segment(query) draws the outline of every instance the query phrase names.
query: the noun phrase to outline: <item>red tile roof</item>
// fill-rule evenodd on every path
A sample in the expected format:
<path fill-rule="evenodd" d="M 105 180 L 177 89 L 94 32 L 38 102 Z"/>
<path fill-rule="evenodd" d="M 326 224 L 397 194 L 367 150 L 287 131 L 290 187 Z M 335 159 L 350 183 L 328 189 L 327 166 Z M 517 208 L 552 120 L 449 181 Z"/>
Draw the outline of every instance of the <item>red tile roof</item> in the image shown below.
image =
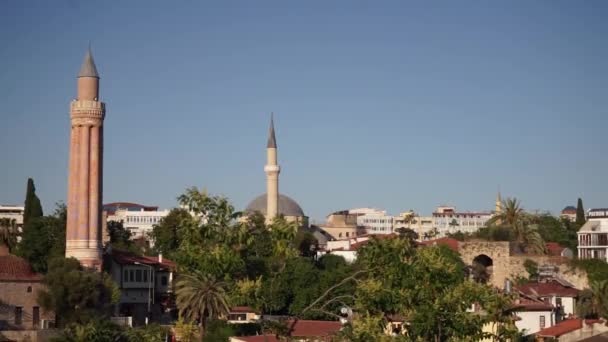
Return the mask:
<path fill-rule="evenodd" d="M 13 255 L 9 254 L 0 256 L 0 281 L 41 281 L 43 276 L 34 272 L 33 271 L 30 264 L 24 259 Z"/>
<path fill-rule="evenodd" d="M 549 255 L 558 256 L 560 256 L 562 252 L 565 248 L 558 243 L 552 242 L 547 242 L 546 244 L 546 248 Z"/>
<path fill-rule="evenodd" d="M 279 340 L 273 335 L 259 335 L 257 336 L 243 336 L 233 337 L 238 340 L 236 341 L 247 342 L 279 342 Z"/>
<path fill-rule="evenodd" d="M 524 293 L 520 292 L 519 294 L 519 298 L 513 303 L 512 308 L 516 311 L 551 311 L 555 308 L 552 305 L 541 300 L 532 298 Z"/>
<path fill-rule="evenodd" d="M 136 262 L 147 265 L 153 266 L 157 266 L 169 269 L 176 269 L 176 264 L 172 261 L 163 257 L 162 264 L 157 256 L 139 256 L 127 252 L 116 250 L 112 250 L 111 255 L 113 260 L 119 264 L 135 264 Z"/>
<path fill-rule="evenodd" d="M 444 245 L 457 252 L 458 252 L 459 248 L 459 241 L 455 239 L 446 237 L 442 238 L 436 239 L 430 240 L 419 242 L 419 245 L 426 246 L 440 245 Z"/>
<path fill-rule="evenodd" d="M 582 319 L 569 319 L 571 320 L 566 320 L 559 323 L 551 327 L 540 330 L 537 334 L 537 336 L 546 337 L 558 337 L 565 334 L 582 328 Z"/>
<path fill-rule="evenodd" d="M 246 306 L 235 306 L 236 307 L 232 307 L 230 310 L 231 313 L 248 313 L 252 312 L 253 313 L 257 313 L 257 311 L 250 307 Z"/>
<path fill-rule="evenodd" d="M 288 320 L 286 323 L 288 328 L 290 328 L 290 336 L 295 337 L 328 337 L 338 332 L 342 328 L 342 324 L 337 321 L 327 321 L 305 320 Z M 260 335 L 258 336 L 236 337 L 235 338 L 244 342 L 275 342 L 280 341 L 273 335 Z"/>
<path fill-rule="evenodd" d="M 515 287 L 520 291 L 528 295 L 543 297 L 553 296 L 562 297 L 574 297 L 578 296 L 578 290 L 572 287 L 566 286 L 561 284 L 556 281 L 552 281 L 544 283 L 529 283 Z"/>
<path fill-rule="evenodd" d="M 289 320 L 291 321 L 287 321 L 287 325 L 290 329 L 290 335 L 292 336 L 313 337 L 328 336 L 333 334 L 337 332 L 342 328 L 342 324 L 338 321 L 327 321 L 305 320 L 299 320 L 295 321 Z"/>

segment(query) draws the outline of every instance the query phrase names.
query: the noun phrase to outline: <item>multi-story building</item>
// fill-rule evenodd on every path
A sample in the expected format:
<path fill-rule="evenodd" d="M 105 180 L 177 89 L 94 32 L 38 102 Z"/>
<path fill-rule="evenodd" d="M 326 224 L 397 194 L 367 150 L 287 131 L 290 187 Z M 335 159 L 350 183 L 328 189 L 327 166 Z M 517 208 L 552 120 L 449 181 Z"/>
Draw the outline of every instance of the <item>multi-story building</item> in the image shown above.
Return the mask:
<path fill-rule="evenodd" d="M 420 240 L 425 240 L 434 237 L 436 231 L 434 222 L 434 218 L 431 216 L 420 216 L 412 211 L 409 211 L 398 214 L 400 215 L 393 218 L 393 231 L 396 231 L 401 228 L 405 228 L 414 230 L 418 235 Z"/>
<path fill-rule="evenodd" d="M 351 209 L 347 212 L 352 215 L 356 215 L 357 226 L 364 228 L 368 234 L 391 234 L 393 231 L 393 217 L 389 215 L 388 216 L 386 211 L 372 208 L 359 208 L 355 209 Z"/>
<path fill-rule="evenodd" d="M 333 213 L 327 216 L 326 222 L 318 225 L 321 230 L 328 234 L 334 239 L 340 240 L 355 237 L 365 233 L 365 229 L 357 225 L 357 215 L 353 214 L 350 214 L 348 210 L 341 210 Z"/>
<path fill-rule="evenodd" d="M 130 231 L 133 235 L 133 238 L 147 238 L 148 234 L 152 231 L 154 225 L 159 223 L 161 219 L 168 215 L 170 211 L 168 210 L 159 211 L 157 206 L 147 206 L 135 203 L 123 202 L 112 203 L 104 204 L 104 209 L 107 213 L 107 221 L 113 221 L 122 222 L 124 227 Z"/>
<path fill-rule="evenodd" d="M 579 259 L 600 259 L 608 262 L 608 208 L 603 208 L 601 209 L 590 209 L 587 214 L 587 222 L 582 226 L 578 232 L 578 255 Z"/>
<path fill-rule="evenodd" d="M 440 236 L 444 236 L 449 233 L 455 233 L 459 231 L 465 233 L 471 233 L 475 232 L 481 228 L 486 226 L 487 221 L 494 215 L 490 212 L 457 212 L 455 207 L 445 206 L 439 206 L 433 214 L 434 224 L 438 231 Z"/>
<path fill-rule="evenodd" d="M 0 205 L 0 219 L 9 219 L 14 220 L 18 228 L 21 228 L 23 224 L 24 206 L 12 205 Z"/>
<path fill-rule="evenodd" d="M 110 267 L 113 281 L 120 287 L 121 295 L 117 310 L 120 315 L 126 317 L 131 317 L 134 325 L 143 325 L 148 318 L 157 321 L 167 321 L 174 306 L 173 290 L 175 263 L 167 259 L 163 259 L 162 254 L 157 257 L 145 256 L 139 256 L 115 250 L 110 252 L 111 262 Z"/>

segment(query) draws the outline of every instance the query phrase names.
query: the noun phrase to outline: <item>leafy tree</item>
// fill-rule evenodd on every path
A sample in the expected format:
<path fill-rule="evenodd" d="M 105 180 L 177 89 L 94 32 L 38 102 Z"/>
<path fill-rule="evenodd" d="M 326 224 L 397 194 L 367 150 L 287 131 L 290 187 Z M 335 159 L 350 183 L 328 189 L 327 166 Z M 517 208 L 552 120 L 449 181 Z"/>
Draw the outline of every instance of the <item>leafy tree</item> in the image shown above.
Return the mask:
<path fill-rule="evenodd" d="M 577 204 L 576 215 L 576 221 L 575 219 L 576 224 L 580 227 L 585 224 L 586 221 L 585 216 L 585 212 L 583 207 L 583 203 L 581 198 L 578 198 Z"/>
<path fill-rule="evenodd" d="M 492 300 L 507 303 L 506 299 L 497 298 L 503 295 L 495 292 L 488 286 L 466 280 L 464 264 L 457 253 L 444 246 L 434 246 L 416 249 L 403 239 L 389 239 L 379 240 L 373 239 L 359 250 L 357 263 L 360 268 L 367 270 L 357 282 L 354 308 L 363 318 L 363 322 L 353 322 L 353 332 L 362 338 L 357 340 L 375 340 L 384 323 L 382 319 L 384 314 L 398 314 L 406 318 L 409 324 L 407 331 L 409 340 L 439 341 L 473 339 L 485 337 L 480 328 L 491 320 L 487 317 L 498 317 L 501 313 L 498 305 L 490 306 Z M 481 304 L 482 308 L 492 314 L 481 316 L 466 312 L 475 302 Z"/>
<path fill-rule="evenodd" d="M 416 241 L 419 239 L 419 235 L 413 229 L 409 228 L 403 228 L 403 227 L 397 229 L 397 234 L 398 232 L 400 238 L 408 239 L 412 242 Z"/>
<path fill-rule="evenodd" d="M 530 280 L 535 279 L 539 276 L 539 264 L 534 261 L 530 259 L 526 259 L 523 265 L 527 272 Z"/>
<path fill-rule="evenodd" d="M 139 327 L 126 329 L 123 335 L 126 337 L 126 341 L 131 342 L 152 342 L 165 341 L 166 335 L 167 337 L 170 331 L 166 328 L 158 324 L 151 324 Z"/>
<path fill-rule="evenodd" d="M 77 323 L 70 323 L 63 329 L 58 337 L 53 339 L 54 342 L 110 342 L 121 341 L 128 342 L 132 341 L 123 335 L 123 328 L 108 320 L 92 320 L 88 322 L 79 324 Z M 142 342 L 146 340 L 138 340 Z"/>
<path fill-rule="evenodd" d="M 182 317 L 176 322 L 175 327 L 176 334 L 178 337 L 179 341 L 184 342 L 193 342 L 199 339 L 199 333 L 195 325 L 189 322 L 185 322 Z"/>
<path fill-rule="evenodd" d="M 596 281 L 590 284 L 590 288 L 593 294 L 593 301 L 595 309 L 599 316 L 608 321 L 608 280 L 604 280 L 602 281 Z"/>
<path fill-rule="evenodd" d="M 96 318 L 108 316 L 111 305 L 117 303 L 120 296 L 120 291 L 109 275 L 92 270 L 83 268 L 77 259 L 72 258 L 66 259 L 60 257 L 50 260 L 48 272 L 42 281 L 47 287 L 38 293 L 38 303 L 46 310 L 56 312 L 56 322 L 60 327 L 70 323 L 87 323 Z"/>
<path fill-rule="evenodd" d="M 207 322 L 210 319 L 217 319 L 228 314 L 230 308 L 229 307 L 225 283 L 217 280 L 212 276 L 210 276 L 197 272 L 196 273 L 181 275 L 176 284 L 176 302 L 181 316 L 190 321 L 198 320 L 201 328 L 201 337 L 206 330 Z"/>
<path fill-rule="evenodd" d="M 548 214 L 543 214 L 532 217 L 532 221 L 536 226 L 539 233 L 543 239 L 548 242 L 555 242 L 574 251 L 576 251 L 578 239 L 577 238 L 577 229 L 573 229 L 569 220 L 561 220 Z"/>
<path fill-rule="evenodd" d="M 24 230 L 21 241 L 18 245 L 17 250 L 17 254 L 28 260 L 35 272 L 45 273 L 48 267 L 47 263 L 51 258 L 65 256 L 65 237 L 67 214 L 67 210 L 66 206 L 62 204 L 58 204 L 57 208 L 53 215 L 40 217 L 31 220 L 28 225 L 28 229 Z"/>
<path fill-rule="evenodd" d="M 151 237 L 154 242 L 154 247 L 155 251 L 171 258 L 173 253 L 178 249 L 183 238 L 182 235 L 182 227 L 189 224 L 193 218 L 187 210 L 180 208 L 175 208 L 170 211 L 168 215 L 163 218 L 158 224 L 154 225 L 151 233 Z"/>
<path fill-rule="evenodd" d="M 294 244 L 299 251 L 301 256 L 308 257 L 312 257 L 316 255 L 316 251 L 318 246 L 318 242 L 312 233 L 303 230 L 299 230 L 296 235 Z"/>
<path fill-rule="evenodd" d="M 7 246 L 9 253 L 14 249 L 17 244 L 17 237 L 19 233 L 18 230 L 15 219 L 5 218 L 0 218 L 0 245 Z"/>
<path fill-rule="evenodd" d="M 138 246 L 132 238 L 132 234 L 129 230 L 124 228 L 123 222 L 113 221 L 108 221 L 107 226 L 108 234 L 110 239 L 109 240 L 108 245 L 115 249 L 129 252 L 136 255 L 142 255 L 142 248 Z"/>
<path fill-rule="evenodd" d="M 27 184 L 26 195 L 23 218 L 24 230 L 27 229 L 27 226 L 30 221 L 36 218 L 43 216 L 43 212 L 40 200 L 37 196 L 35 192 L 35 187 L 34 182 L 32 178 L 28 178 Z"/>

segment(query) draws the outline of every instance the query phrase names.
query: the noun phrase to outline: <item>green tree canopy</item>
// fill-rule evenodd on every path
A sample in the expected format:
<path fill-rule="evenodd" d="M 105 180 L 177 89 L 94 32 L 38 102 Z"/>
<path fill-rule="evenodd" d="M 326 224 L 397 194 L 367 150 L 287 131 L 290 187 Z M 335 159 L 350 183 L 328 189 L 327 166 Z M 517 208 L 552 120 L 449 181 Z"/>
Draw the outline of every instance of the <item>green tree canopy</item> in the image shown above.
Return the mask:
<path fill-rule="evenodd" d="M 70 323 L 87 323 L 97 318 L 109 316 L 111 305 L 117 302 L 120 296 L 120 291 L 109 275 L 94 270 L 83 268 L 77 259 L 58 257 L 50 260 L 48 271 L 43 280 L 46 288 L 38 293 L 38 303 L 46 310 L 56 313 L 56 322 L 60 327 Z"/>
<path fill-rule="evenodd" d="M 24 229 L 27 229 L 27 226 L 30 221 L 36 218 L 43 216 L 43 211 L 42 206 L 40 200 L 36 194 L 36 191 L 33 179 L 28 177 L 27 185 L 25 202 L 23 219 Z"/>
<path fill-rule="evenodd" d="M 22 234 L 22 239 L 17 247 L 17 254 L 28 260 L 35 272 L 46 273 L 48 267 L 47 262 L 54 257 L 62 257 L 65 253 L 65 245 L 67 210 L 64 204 L 58 204 L 57 208 L 52 216 L 44 216 L 33 219 L 29 222 L 28 227 Z"/>
<path fill-rule="evenodd" d="M 585 224 L 586 220 L 585 217 L 585 213 L 582 200 L 581 198 L 578 198 L 577 202 L 576 219 L 576 224 L 580 227 Z"/>

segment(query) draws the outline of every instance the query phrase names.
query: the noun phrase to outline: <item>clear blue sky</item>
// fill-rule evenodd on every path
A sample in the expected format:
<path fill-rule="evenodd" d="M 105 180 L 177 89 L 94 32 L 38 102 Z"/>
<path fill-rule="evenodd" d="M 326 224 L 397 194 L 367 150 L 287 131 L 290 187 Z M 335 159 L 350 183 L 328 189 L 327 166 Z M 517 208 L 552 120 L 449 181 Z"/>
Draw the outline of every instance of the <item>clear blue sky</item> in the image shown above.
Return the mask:
<path fill-rule="evenodd" d="M 265 189 L 265 147 L 269 113 L 274 110 L 281 167 L 280 190 L 298 201 L 308 215 L 317 220 L 334 210 L 362 206 L 381 207 L 394 214 L 410 208 L 428 214 L 439 204 L 452 204 L 463 210 L 492 209 L 498 187 L 504 195 L 520 198 L 525 208 L 558 211 L 582 197 L 586 207 L 608 206 L 608 19 L 607 1 L 263 1 L 72 1 L 0 1 L 0 142 L 2 156 L 0 203 L 23 203 L 27 177 L 33 177 L 47 213 L 66 196 L 70 100 L 75 96 L 76 77 L 89 40 L 102 78 L 101 98 L 106 104 L 104 201 L 132 201 L 169 207 L 186 187 L 196 185 L 230 198 L 238 209 Z"/>

